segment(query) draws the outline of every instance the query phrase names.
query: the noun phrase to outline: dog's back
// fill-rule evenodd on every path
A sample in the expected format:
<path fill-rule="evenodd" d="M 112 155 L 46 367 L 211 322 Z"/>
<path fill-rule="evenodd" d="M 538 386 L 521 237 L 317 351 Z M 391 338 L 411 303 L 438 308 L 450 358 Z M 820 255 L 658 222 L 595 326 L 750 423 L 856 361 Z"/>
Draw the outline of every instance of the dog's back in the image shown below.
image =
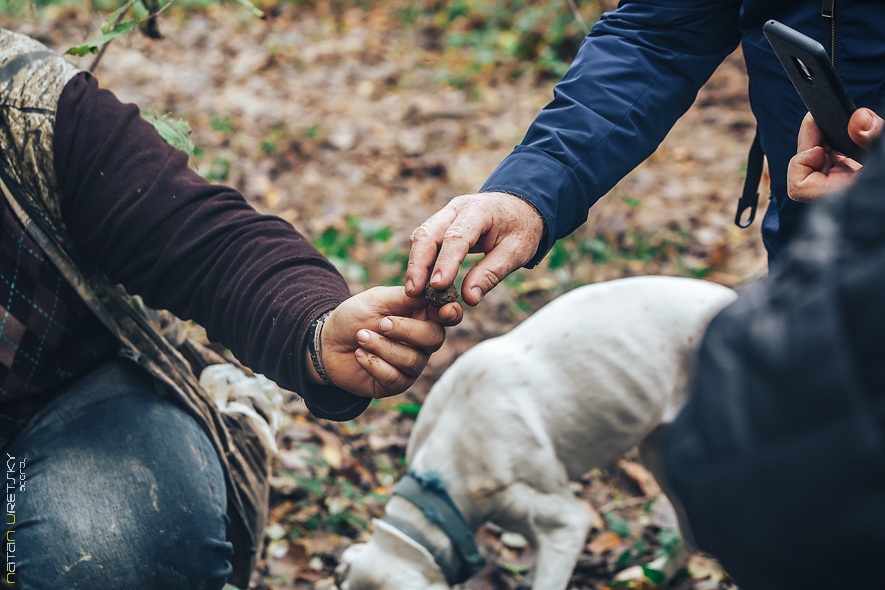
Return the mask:
<path fill-rule="evenodd" d="M 509 333 L 476 346 L 456 361 L 430 392 L 414 429 L 407 452 L 411 466 L 420 470 L 425 457 L 432 457 L 432 467 L 464 479 L 469 489 L 471 479 L 485 486 L 507 485 L 513 481 L 549 482 L 560 486 L 563 478 L 572 479 L 640 442 L 657 425 L 671 421 L 681 407 L 694 356 L 708 321 L 736 297 L 732 290 L 706 281 L 666 277 L 638 277 L 585 286 L 557 299 Z"/>

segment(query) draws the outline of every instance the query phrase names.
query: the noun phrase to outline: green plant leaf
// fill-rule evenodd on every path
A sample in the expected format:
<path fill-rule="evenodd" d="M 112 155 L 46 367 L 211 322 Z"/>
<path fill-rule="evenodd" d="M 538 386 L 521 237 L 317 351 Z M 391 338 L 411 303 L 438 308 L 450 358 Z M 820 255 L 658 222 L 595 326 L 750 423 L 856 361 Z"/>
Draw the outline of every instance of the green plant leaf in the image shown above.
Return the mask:
<path fill-rule="evenodd" d="M 355 515 L 350 512 L 342 512 L 340 515 L 341 519 L 350 524 L 364 530 L 368 530 L 368 525 L 367 521 Z"/>
<path fill-rule="evenodd" d="M 206 179 L 211 183 L 218 183 L 226 181 L 230 175 L 231 163 L 227 158 L 221 157 L 214 157 L 211 165 L 205 176 Z"/>
<path fill-rule="evenodd" d="M 666 580 L 666 575 L 662 572 L 658 570 L 652 568 L 646 565 L 642 565 L 643 576 L 653 583 L 659 586 L 663 584 Z"/>
<path fill-rule="evenodd" d="M 618 556 L 616 563 L 619 567 L 625 567 L 631 562 L 633 558 L 633 553 L 631 549 L 627 549 Z"/>
<path fill-rule="evenodd" d="M 571 262 L 571 254 L 569 251 L 568 245 L 570 241 L 569 239 L 561 239 L 555 243 L 550 253 L 547 258 L 547 265 L 550 270 L 556 270 L 565 266 Z"/>
<path fill-rule="evenodd" d="M 631 208 L 638 208 L 641 204 L 641 200 L 633 197 L 624 197 L 623 200 L 626 205 Z"/>
<path fill-rule="evenodd" d="M 316 478 L 305 477 L 295 473 L 285 471 L 281 474 L 293 479 L 307 492 L 315 496 L 325 496 L 326 491 L 320 480 Z"/>
<path fill-rule="evenodd" d="M 144 111 L 141 116 L 151 123 L 163 139 L 172 146 L 187 153 L 189 157 L 194 157 L 195 147 L 190 137 L 191 133 L 191 128 L 188 122 L 181 119 L 173 119 L 167 114 L 157 117 L 152 106 L 150 113 Z"/>
<path fill-rule="evenodd" d="M 265 13 L 259 9 L 253 4 L 248 0 L 236 0 L 236 2 L 242 6 L 252 14 L 259 18 L 265 18 Z"/>
<path fill-rule="evenodd" d="M 133 0 L 130 0 L 113 12 L 111 13 L 101 27 L 101 32 L 106 35 L 111 29 L 114 25 L 117 20 L 132 4 Z"/>
<path fill-rule="evenodd" d="M 67 50 L 66 54 L 78 56 L 82 56 L 91 53 L 97 53 L 99 48 L 103 45 L 124 34 L 132 29 L 138 24 L 135 20 L 130 22 L 122 23 L 110 31 L 81 45 L 72 47 Z"/>
<path fill-rule="evenodd" d="M 681 536 L 677 530 L 673 529 L 662 529 L 658 536 L 658 541 L 662 547 L 656 555 L 656 557 L 667 555 L 671 557 L 675 556 L 682 549 L 683 545 Z"/>
<path fill-rule="evenodd" d="M 151 14 L 145 5 L 142 0 L 137 0 L 132 3 L 132 7 L 133 11 L 139 22 L 147 19 Z"/>
<path fill-rule="evenodd" d="M 366 497 L 374 500 L 384 505 L 385 505 L 389 502 L 390 498 L 381 494 L 374 492 L 369 492 Z"/>
<path fill-rule="evenodd" d="M 496 565 L 502 569 L 512 574 L 518 575 L 520 576 L 528 572 L 532 568 L 531 564 L 521 564 L 513 563 L 501 562 Z"/>
<path fill-rule="evenodd" d="M 404 415 L 411 416 L 417 416 L 421 408 L 421 404 L 413 403 L 400 403 L 395 406 L 395 408 L 398 412 Z"/>
<path fill-rule="evenodd" d="M 327 461 L 323 459 L 314 457 L 304 457 L 304 461 L 309 464 L 315 467 L 322 468 L 332 468 L 332 465 Z"/>
<path fill-rule="evenodd" d="M 624 538 L 629 537 L 630 533 L 628 524 L 625 520 L 612 512 L 607 512 L 603 515 L 608 523 L 610 530 Z"/>

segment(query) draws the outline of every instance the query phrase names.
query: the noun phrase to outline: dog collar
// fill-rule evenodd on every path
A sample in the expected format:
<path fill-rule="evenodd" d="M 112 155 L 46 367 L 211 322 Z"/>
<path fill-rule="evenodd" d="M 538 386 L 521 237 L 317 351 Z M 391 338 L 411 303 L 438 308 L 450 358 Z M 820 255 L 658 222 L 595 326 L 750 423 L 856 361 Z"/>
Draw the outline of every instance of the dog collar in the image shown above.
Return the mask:
<path fill-rule="evenodd" d="M 445 485 L 435 472 L 427 472 L 421 475 L 410 472 L 401 479 L 393 490 L 393 494 L 406 499 L 418 508 L 430 522 L 440 528 L 452 542 L 454 559 L 449 559 L 446 552 L 435 546 L 418 530 L 401 519 L 387 515 L 383 520 L 410 537 L 428 550 L 445 575 L 448 584 L 452 586 L 468 579 L 484 568 L 485 561 L 480 554 L 473 533 L 468 526 L 463 516 L 446 490 Z"/>

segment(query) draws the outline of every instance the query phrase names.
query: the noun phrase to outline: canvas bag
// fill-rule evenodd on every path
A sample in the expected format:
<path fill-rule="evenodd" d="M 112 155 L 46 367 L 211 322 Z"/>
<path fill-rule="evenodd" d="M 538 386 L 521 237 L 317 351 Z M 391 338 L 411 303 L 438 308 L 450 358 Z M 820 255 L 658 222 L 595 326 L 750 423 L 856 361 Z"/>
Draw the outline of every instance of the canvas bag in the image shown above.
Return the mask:
<path fill-rule="evenodd" d="M 814 206 L 782 265 L 763 280 L 742 291 L 738 300 L 714 318 L 701 346 L 690 401 L 669 430 L 664 446 L 664 463 L 669 482 L 684 507 L 697 545 L 718 558 L 742 589 L 885 588 L 885 378 L 885 150 L 881 141 L 851 190 Z"/>

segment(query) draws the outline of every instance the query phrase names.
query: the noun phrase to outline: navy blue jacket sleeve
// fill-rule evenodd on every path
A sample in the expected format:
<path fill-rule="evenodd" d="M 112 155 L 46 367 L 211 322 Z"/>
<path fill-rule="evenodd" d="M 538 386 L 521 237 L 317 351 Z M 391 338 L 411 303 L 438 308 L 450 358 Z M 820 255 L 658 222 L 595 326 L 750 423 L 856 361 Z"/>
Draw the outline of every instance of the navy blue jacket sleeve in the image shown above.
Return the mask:
<path fill-rule="evenodd" d="M 655 150 L 679 117 L 691 106 L 700 88 L 726 56 L 736 48 L 740 38 L 739 21 L 740 1 L 651 0 L 622 2 L 617 10 L 604 14 L 583 43 L 572 66 L 554 90 L 554 98 L 535 119 L 522 142 L 497 168 L 480 190 L 507 192 L 524 198 L 541 212 L 548 228 L 546 243 L 542 243 L 528 267 L 538 264 L 557 240 L 573 231 L 586 220 L 589 207 Z"/>

